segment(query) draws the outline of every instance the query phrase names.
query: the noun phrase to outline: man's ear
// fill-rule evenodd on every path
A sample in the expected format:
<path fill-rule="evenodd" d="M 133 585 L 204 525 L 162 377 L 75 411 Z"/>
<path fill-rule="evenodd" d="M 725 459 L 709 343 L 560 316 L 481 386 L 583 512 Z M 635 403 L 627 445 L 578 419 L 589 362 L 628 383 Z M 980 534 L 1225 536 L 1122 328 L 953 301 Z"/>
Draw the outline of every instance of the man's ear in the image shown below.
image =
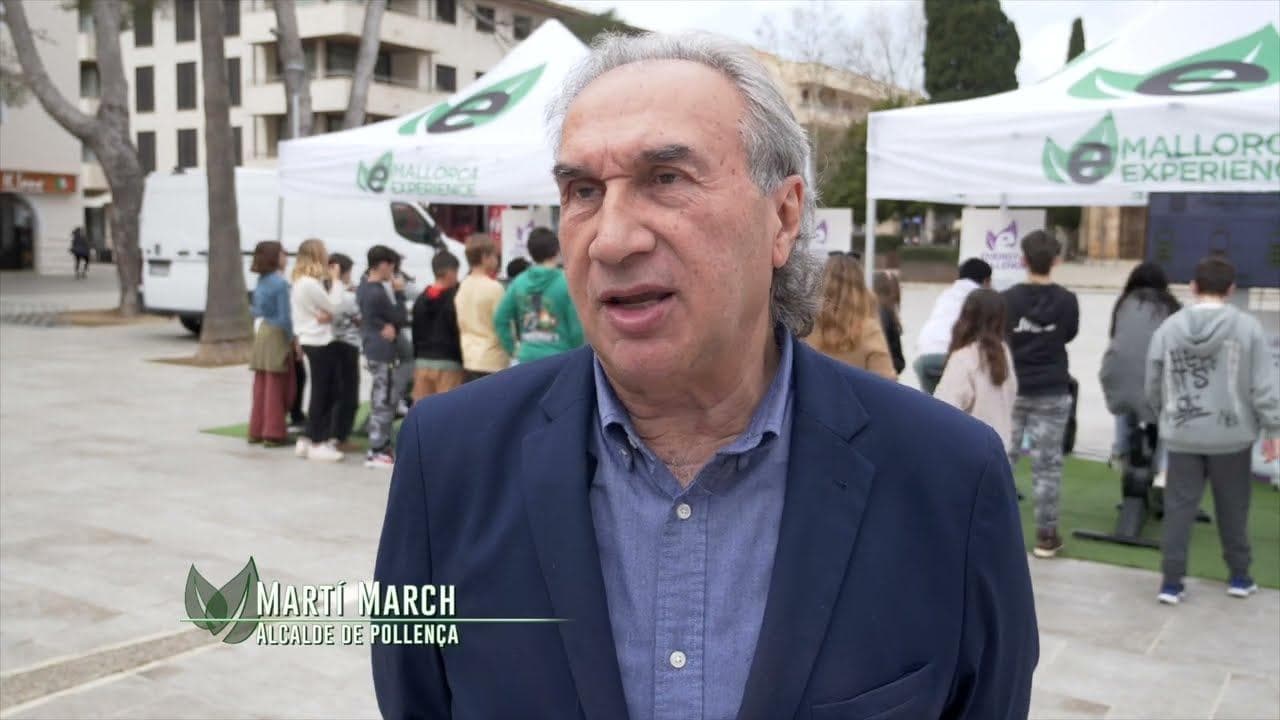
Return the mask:
<path fill-rule="evenodd" d="M 773 192 L 769 198 L 771 202 L 770 211 L 776 214 L 778 222 L 778 228 L 772 240 L 771 254 L 774 268 L 781 268 L 790 256 L 799 233 L 806 189 L 803 178 L 799 174 L 786 177 Z"/>

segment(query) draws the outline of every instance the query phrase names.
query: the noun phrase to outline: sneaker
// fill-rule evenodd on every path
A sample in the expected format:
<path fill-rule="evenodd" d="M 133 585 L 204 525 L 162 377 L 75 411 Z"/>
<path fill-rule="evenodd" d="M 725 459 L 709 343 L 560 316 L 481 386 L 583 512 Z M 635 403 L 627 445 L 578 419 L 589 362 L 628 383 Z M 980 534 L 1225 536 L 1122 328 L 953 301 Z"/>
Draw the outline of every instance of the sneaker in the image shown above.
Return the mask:
<path fill-rule="evenodd" d="M 334 443 L 329 442 L 318 444 L 312 444 L 307 453 L 307 460 L 327 462 L 338 462 L 342 460 L 344 456 L 342 452 L 337 449 Z"/>
<path fill-rule="evenodd" d="M 1157 597 L 1158 602 L 1168 605 L 1175 605 L 1179 604 L 1185 594 L 1185 586 L 1181 583 L 1166 583 L 1162 585 Z"/>
<path fill-rule="evenodd" d="M 1053 558 L 1063 546 L 1063 542 L 1056 532 L 1056 529 L 1043 529 L 1037 531 L 1037 541 L 1033 551 L 1034 556 L 1041 558 Z"/>
<path fill-rule="evenodd" d="M 265 441 L 261 438 L 249 437 L 247 439 L 248 444 L 252 445 L 261 444 Z"/>
<path fill-rule="evenodd" d="M 390 469 L 394 467 L 394 456 L 390 450 L 373 451 L 371 450 L 367 453 L 364 465 L 367 468 L 383 468 Z"/>
<path fill-rule="evenodd" d="M 304 459 L 308 457 L 312 444 L 309 438 L 303 437 L 299 437 L 296 442 L 295 447 L 295 453 L 296 457 Z"/>
<path fill-rule="evenodd" d="M 1233 577 L 1229 582 L 1227 592 L 1228 596 L 1239 598 L 1246 598 L 1255 593 L 1259 588 L 1252 578 L 1245 576 Z"/>

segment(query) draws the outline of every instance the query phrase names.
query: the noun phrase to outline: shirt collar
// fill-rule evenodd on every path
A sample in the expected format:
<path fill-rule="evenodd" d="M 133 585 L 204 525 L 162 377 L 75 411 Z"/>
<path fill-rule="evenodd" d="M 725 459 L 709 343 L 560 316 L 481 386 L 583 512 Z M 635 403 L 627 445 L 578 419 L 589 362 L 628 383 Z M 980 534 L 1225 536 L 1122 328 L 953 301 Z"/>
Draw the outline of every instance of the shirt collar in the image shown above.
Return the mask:
<path fill-rule="evenodd" d="M 745 453 L 758 447 L 769 439 L 780 435 L 786 420 L 786 412 L 792 389 L 793 349 L 789 334 L 779 325 L 775 330 L 774 337 L 780 351 L 778 367 L 765 394 L 744 431 L 732 443 L 718 451 L 717 455 L 732 455 Z M 597 415 L 602 435 L 607 439 L 610 435 L 610 428 L 616 426 L 621 428 L 633 450 L 647 450 L 635 430 L 628 413 L 614 391 L 604 371 L 598 355 L 594 355 L 593 363 L 597 403 Z"/>

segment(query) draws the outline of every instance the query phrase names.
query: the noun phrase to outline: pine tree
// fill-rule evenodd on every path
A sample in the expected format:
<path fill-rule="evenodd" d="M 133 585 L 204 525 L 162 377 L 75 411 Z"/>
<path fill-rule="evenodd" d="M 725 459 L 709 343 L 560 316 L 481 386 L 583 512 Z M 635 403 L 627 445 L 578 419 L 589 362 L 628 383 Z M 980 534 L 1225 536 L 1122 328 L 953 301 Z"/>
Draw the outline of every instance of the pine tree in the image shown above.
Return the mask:
<path fill-rule="evenodd" d="M 1077 17 L 1073 23 L 1068 47 L 1067 60 L 1069 62 L 1074 59 L 1085 51 L 1085 42 L 1082 18 Z"/>
<path fill-rule="evenodd" d="M 1020 53 L 1020 43 L 1015 26 L 1002 11 L 999 0 L 925 0 L 926 33 L 925 60 L 925 88 L 932 102 L 944 102 L 979 97 L 1015 89 L 1017 85 L 1016 71 Z"/>

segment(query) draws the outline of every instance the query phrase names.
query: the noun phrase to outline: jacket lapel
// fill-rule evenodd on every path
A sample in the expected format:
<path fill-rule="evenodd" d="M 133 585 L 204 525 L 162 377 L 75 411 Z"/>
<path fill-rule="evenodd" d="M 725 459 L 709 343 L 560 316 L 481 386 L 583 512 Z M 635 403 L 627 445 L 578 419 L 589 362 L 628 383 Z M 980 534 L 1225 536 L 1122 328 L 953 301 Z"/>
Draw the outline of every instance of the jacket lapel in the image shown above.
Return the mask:
<path fill-rule="evenodd" d="M 558 625 L 582 709 L 588 720 L 612 720 L 628 716 L 612 634 L 588 494 L 595 461 L 588 454 L 589 423 L 594 409 L 594 383 L 591 366 L 592 354 L 588 348 L 573 352 L 541 402 L 549 423 L 524 437 L 522 473 L 526 507 L 533 538 L 555 615 L 569 620 Z"/>
<path fill-rule="evenodd" d="M 794 341 L 795 402 L 786 491 L 775 560 L 761 631 L 738 718 L 744 720 L 787 718 L 795 715 L 843 584 L 874 474 L 874 466 L 851 446 L 849 441 L 869 420 L 847 380 L 825 359 L 799 341 Z"/>

